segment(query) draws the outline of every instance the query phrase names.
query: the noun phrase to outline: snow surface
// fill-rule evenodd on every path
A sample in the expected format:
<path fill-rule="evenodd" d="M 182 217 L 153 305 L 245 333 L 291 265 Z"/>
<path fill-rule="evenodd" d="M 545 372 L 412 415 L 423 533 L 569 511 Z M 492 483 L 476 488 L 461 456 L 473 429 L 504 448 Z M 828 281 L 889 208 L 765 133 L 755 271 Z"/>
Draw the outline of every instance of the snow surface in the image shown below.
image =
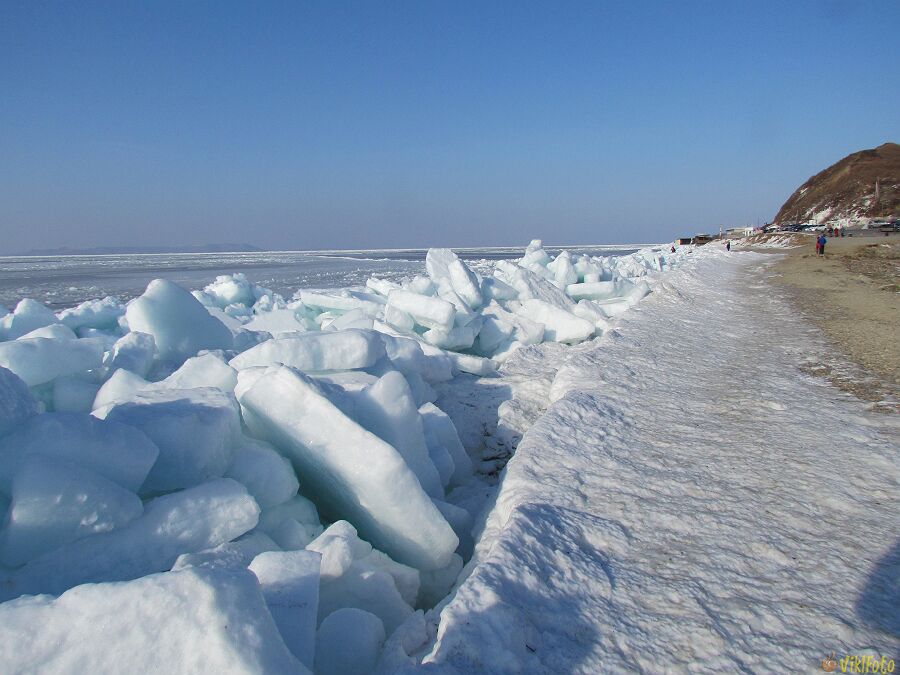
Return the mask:
<path fill-rule="evenodd" d="M 896 533 L 895 427 L 797 368 L 821 337 L 789 312 L 751 267 L 764 259 L 712 246 L 597 256 L 565 251 L 553 258 L 536 239 L 520 259 L 466 263 L 446 248 L 424 255 L 425 276 L 370 278 L 362 289 L 299 290 L 288 300 L 237 272 L 192 292 L 160 279 L 127 305 L 110 296 L 57 313 L 29 299 L 0 320 L 0 415 L 0 642 L 7 671 L 136 670 L 270 672 L 392 672 L 418 667 L 467 672 L 594 672 L 598 670 L 749 670 L 769 661 L 783 667 L 820 649 L 887 648 L 898 624 L 894 553 L 876 564 Z M 824 489 L 838 475 L 844 493 Z M 866 542 L 864 552 L 852 549 L 852 534 Z M 162 629 L 169 608 L 179 619 Z M 30 637 L 45 624 L 47 641 Z"/>
<path fill-rule="evenodd" d="M 896 654 L 900 625 L 897 544 L 900 504 L 897 419 L 870 412 L 862 403 L 801 372 L 803 358 L 826 351 L 818 333 L 794 314 L 764 281 L 767 259 L 761 256 L 721 257 L 711 254 L 688 270 L 673 273 L 656 295 L 597 342 L 546 355 L 545 365 L 558 368 L 548 395 L 553 403 L 524 436 L 510 460 L 466 578 L 441 613 L 435 642 L 415 647 L 429 671 L 443 665 L 454 672 L 749 671 L 813 670 L 826 652 Z"/>

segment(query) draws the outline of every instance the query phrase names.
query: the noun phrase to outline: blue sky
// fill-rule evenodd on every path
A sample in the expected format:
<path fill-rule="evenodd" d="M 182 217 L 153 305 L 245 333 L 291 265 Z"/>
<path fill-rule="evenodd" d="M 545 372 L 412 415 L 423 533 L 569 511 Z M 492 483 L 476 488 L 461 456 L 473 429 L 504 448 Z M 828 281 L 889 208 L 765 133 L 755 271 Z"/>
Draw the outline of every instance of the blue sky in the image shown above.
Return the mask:
<path fill-rule="evenodd" d="M 615 243 L 671 240 L 676 235 L 768 220 L 800 182 L 848 153 L 900 138 L 900 48 L 894 34 L 900 23 L 900 2 L 487 2 L 126 2 L 51 2 L 2 0 L 0 9 L 0 252 L 38 247 L 199 244 L 226 241 L 289 249 L 523 244 L 535 236 L 552 243 Z"/>

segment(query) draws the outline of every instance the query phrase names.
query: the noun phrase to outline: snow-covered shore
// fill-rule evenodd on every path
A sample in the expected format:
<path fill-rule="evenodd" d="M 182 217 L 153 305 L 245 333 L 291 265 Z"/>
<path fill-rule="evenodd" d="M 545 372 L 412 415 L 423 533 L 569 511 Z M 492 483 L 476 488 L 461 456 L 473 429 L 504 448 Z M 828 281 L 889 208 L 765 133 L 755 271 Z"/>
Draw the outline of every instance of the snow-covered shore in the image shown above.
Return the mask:
<path fill-rule="evenodd" d="M 549 257 L 535 241 L 518 263 L 497 262 L 490 275 L 476 275 L 447 250 L 429 252 L 428 275 L 398 284 L 372 278 L 365 289 L 326 294 L 301 290 L 291 302 L 234 275 L 192 294 L 159 281 L 127 306 L 106 299 L 55 315 L 27 302 L 1 321 L 0 360 L 19 375 L 0 370 L 0 511 L 7 511 L 0 540 L 0 648 L 14 672 L 41 664 L 59 671 L 158 667 L 243 672 L 395 672 L 419 667 L 467 672 L 590 672 L 654 666 L 732 670 L 762 658 L 783 665 L 821 649 L 884 648 L 894 620 L 871 562 L 889 548 L 897 485 L 887 422 L 795 368 L 806 355 L 789 347 L 799 330 L 805 346 L 816 345 L 816 333 L 787 311 L 752 267 L 764 261 L 753 254 L 728 256 L 716 245 L 692 253 L 651 250 L 620 258 Z M 851 500 L 827 487 L 837 472 L 855 488 Z M 854 552 L 850 536 L 864 537 L 868 550 Z"/>
<path fill-rule="evenodd" d="M 898 588 L 900 504 L 897 418 L 871 412 L 861 402 L 802 372 L 801 365 L 828 357 L 819 333 L 793 313 L 764 278 L 771 258 L 753 254 L 726 257 L 710 252 L 667 276 L 661 288 L 599 340 L 559 352 L 536 347 L 516 358 L 530 359 L 535 372 L 555 372 L 546 395 L 553 402 L 525 434 L 507 468 L 465 581 L 442 610 L 436 632 L 418 650 L 428 672 L 598 672 L 675 670 L 796 672 L 815 669 L 827 653 L 896 655 L 900 615 Z"/>

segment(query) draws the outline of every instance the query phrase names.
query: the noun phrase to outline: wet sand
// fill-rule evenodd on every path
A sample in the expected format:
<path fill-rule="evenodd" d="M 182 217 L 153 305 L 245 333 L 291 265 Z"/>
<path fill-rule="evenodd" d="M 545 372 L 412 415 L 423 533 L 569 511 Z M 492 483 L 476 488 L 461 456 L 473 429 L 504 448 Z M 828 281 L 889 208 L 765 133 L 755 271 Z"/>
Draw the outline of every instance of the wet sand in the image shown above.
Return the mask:
<path fill-rule="evenodd" d="M 876 400 L 895 395 L 900 384 L 900 233 L 887 236 L 861 236 L 828 239 L 825 256 L 815 255 L 814 237 L 797 238 L 805 245 L 787 251 L 787 255 L 776 265 L 772 281 L 786 289 L 795 307 L 819 326 L 842 354 L 865 370 L 870 377 L 865 377 L 854 383 L 836 382 L 841 388 L 849 389 L 865 400 Z"/>

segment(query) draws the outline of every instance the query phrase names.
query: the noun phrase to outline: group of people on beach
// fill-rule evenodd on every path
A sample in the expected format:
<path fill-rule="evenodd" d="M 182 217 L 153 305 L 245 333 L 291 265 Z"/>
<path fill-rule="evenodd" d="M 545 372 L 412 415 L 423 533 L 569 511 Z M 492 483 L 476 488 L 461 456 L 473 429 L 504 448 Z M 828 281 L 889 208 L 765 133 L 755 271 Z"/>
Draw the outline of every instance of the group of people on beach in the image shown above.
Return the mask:
<path fill-rule="evenodd" d="M 825 247 L 827 240 L 824 234 L 820 234 L 816 239 L 816 251 L 817 255 L 824 255 Z"/>

